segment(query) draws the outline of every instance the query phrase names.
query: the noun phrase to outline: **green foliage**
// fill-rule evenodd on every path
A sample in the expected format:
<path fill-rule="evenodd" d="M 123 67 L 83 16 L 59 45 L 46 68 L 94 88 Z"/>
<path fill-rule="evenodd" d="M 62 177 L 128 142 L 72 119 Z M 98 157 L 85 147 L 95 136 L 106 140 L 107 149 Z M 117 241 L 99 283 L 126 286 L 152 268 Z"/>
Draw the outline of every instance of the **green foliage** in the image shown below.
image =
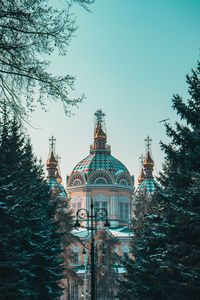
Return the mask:
<path fill-rule="evenodd" d="M 60 285 L 60 281 L 63 277 L 63 268 L 61 242 L 61 235 L 59 231 L 59 224 L 55 219 L 57 207 L 57 203 L 56 199 L 52 198 L 48 184 L 44 179 L 41 166 L 37 164 L 31 148 L 30 141 L 24 137 L 21 126 L 15 120 L 9 121 L 5 114 L 0 136 L 0 193 L 1 197 L 0 208 L 1 212 L 0 227 L 1 242 L 0 259 L 0 264 L 1 282 L 0 291 L 1 299 L 56 299 L 62 292 Z"/>
<path fill-rule="evenodd" d="M 98 258 L 97 256 L 98 263 L 96 263 L 97 268 L 96 273 L 97 271 L 97 288 L 96 286 L 97 294 L 97 298 L 100 299 L 115 299 L 115 282 L 117 275 L 115 268 L 115 264 L 118 263 L 119 258 L 118 255 L 114 252 L 115 246 L 119 245 L 119 241 L 114 237 L 110 236 L 107 231 L 103 229 L 99 231 L 97 236 L 97 240 L 100 244 L 97 244 L 97 249 Z"/>
<path fill-rule="evenodd" d="M 174 95 L 172 101 L 172 105 L 181 119 L 181 123 L 176 122 L 176 130 L 167 123 L 166 128 L 167 135 L 171 138 L 171 142 L 166 145 L 161 142 L 161 146 L 165 153 L 165 161 L 162 172 L 159 179 L 162 185 L 162 189 L 155 194 L 151 201 L 146 201 L 145 195 L 142 195 L 136 204 L 135 215 L 133 222 L 133 230 L 134 234 L 131 245 L 133 255 L 136 260 L 129 260 L 125 265 L 126 271 L 123 282 L 120 286 L 119 295 L 120 299 L 180 299 L 187 300 L 199 298 L 200 264 L 199 260 L 200 252 L 200 239 L 199 235 L 200 227 L 200 190 L 199 185 L 200 181 L 200 63 L 198 62 L 197 71 L 192 70 L 192 76 L 187 75 L 188 91 L 190 96 L 186 104 L 179 95 Z"/>
<path fill-rule="evenodd" d="M 49 0 L 2 0 L 0 3 L 0 34 L 1 38 L 0 49 L 1 54 L 0 63 L 0 89 L 1 93 L 0 108 L 4 103 L 23 118 L 25 113 L 34 109 L 34 105 L 38 102 L 45 108 L 47 98 L 56 102 L 58 101 L 62 102 L 66 114 L 70 114 L 70 106 L 77 105 L 82 101 L 83 97 L 71 99 L 68 92 L 73 89 L 74 85 L 75 77 L 71 75 L 67 74 L 63 76 L 56 76 L 47 71 L 50 64 L 48 57 L 56 50 L 61 55 L 66 55 L 67 49 L 73 35 L 77 28 L 71 9 L 73 3 L 78 3 L 86 9 L 94 1 L 90 0 L 72 0 L 63 2 L 63 9 L 56 9 L 50 5 Z M 54 4 L 59 8 L 59 2 Z"/>

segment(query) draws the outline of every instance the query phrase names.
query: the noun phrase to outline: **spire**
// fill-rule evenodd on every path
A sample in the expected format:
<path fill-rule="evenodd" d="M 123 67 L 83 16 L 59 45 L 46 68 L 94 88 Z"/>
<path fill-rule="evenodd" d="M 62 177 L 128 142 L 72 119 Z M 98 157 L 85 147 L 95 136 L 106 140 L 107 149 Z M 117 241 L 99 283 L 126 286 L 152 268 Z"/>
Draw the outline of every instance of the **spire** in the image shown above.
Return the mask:
<path fill-rule="evenodd" d="M 96 111 L 94 115 L 95 115 L 95 120 L 94 137 L 94 141 L 91 147 L 91 151 L 104 150 L 108 150 L 108 146 L 106 145 L 107 137 L 106 133 L 105 132 L 105 123 L 104 119 L 105 115 L 102 111 L 101 109 L 100 109 Z"/>
<path fill-rule="evenodd" d="M 56 178 L 57 182 L 61 183 L 62 182 L 62 178 L 60 174 L 59 162 L 61 157 L 57 155 L 57 160 L 58 164 L 56 172 Z"/>
<path fill-rule="evenodd" d="M 46 163 L 48 174 L 47 178 L 51 179 L 56 178 L 56 174 L 58 163 L 55 157 L 54 151 L 54 147 L 56 139 L 52 136 L 49 140 L 50 144 L 50 154 L 48 159 Z"/>
<path fill-rule="evenodd" d="M 145 175 L 143 166 L 144 164 L 144 160 L 145 158 L 143 154 L 142 153 L 140 157 L 139 157 L 141 169 L 140 174 L 138 177 L 138 182 L 140 186 L 145 179 L 146 179 L 146 175 Z"/>
<path fill-rule="evenodd" d="M 146 154 L 146 156 L 143 164 L 145 173 L 146 174 L 146 178 L 153 178 L 153 176 L 154 162 L 151 156 L 150 149 L 151 144 L 152 140 L 148 135 L 146 140 L 145 138 Z"/>

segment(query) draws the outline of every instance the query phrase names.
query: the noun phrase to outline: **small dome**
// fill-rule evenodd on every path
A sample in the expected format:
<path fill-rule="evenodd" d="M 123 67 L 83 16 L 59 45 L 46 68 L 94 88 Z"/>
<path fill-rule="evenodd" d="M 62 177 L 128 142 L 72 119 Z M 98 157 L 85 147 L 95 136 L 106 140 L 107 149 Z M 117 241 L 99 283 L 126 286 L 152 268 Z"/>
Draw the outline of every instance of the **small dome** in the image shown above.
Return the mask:
<path fill-rule="evenodd" d="M 96 141 L 98 139 L 102 139 L 106 140 L 106 135 L 103 130 L 101 125 L 98 121 L 98 123 L 97 127 L 95 131 L 94 138 Z"/>
<path fill-rule="evenodd" d="M 154 164 L 154 163 L 151 157 L 150 151 L 148 149 L 146 157 L 143 164 L 145 168 L 149 168 L 147 167 L 153 168 Z"/>
<path fill-rule="evenodd" d="M 67 196 L 67 194 L 63 186 L 55 179 L 48 179 L 48 183 L 50 187 L 53 192 L 54 193 L 61 199 L 65 199 L 69 198 Z"/>
<path fill-rule="evenodd" d="M 142 167 L 140 175 L 138 177 L 138 182 L 140 186 L 145 179 L 146 177 L 144 171 L 144 170 Z"/>
<path fill-rule="evenodd" d="M 133 201 L 134 202 L 139 198 L 141 194 L 145 194 L 147 199 L 150 199 L 155 193 L 157 189 L 160 189 L 160 187 L 158 183 L 153 179 L 155 178 L 146 178 L 142 183 L 137 189 L 135 192 L 134 196 Z"/>
<path fill-rule="evenodd" d="M 56 161 L 53 151 L 53 149 L 50 154 L 50 156 L 46 163 L 47 167 L 51 166 L 52 165 L 57 166 L 58 164 L 57 159 Z"/>

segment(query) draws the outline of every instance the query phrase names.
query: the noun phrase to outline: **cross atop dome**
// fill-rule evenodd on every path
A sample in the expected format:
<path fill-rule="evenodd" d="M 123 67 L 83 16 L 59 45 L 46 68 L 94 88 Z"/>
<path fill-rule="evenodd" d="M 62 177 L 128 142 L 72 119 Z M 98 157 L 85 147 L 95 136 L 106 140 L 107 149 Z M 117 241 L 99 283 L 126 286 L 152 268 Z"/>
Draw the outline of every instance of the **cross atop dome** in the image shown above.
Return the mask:
<path fill-rule="evenodd" d="M 145 140 L 146 151 L 146 155 L 145 159 L 143 163 L 145 173 L 148 179 L 149 178 L 153 178 L 152 172 L 153 173 L 154 162 L 151 156 L 151 153 L 150 148 L 152 140 L 149 136 L 149 134 Z"/>
<path fill-rule="evenodd" d="M 100 109 L 94 113 L 95 120 L 94 121 L 94 141 L 90 148 L 90 151 L 103 151 L 110 152 L 110 146 L 106 145 L 107 137 L 105 125 L 105 121 L 104 118 L 106 114 Z"/>
<path fill-rule="evenodd" d="M 100 109 L 96 111 L 94 115 L 95 115 L 96 119 L 96 121 L 100 123 L 102 126 L 103 121 L 104 123 L 104 118 L 106 114 L 101 111 L 103 110 Z"/>
<path fill-rule="evenodd" d="M 150 148 L 152 140 L 149 136 L 149 134 L 145 140 L 146 152 L 149 150 L 150 150 Z"/>
<path fill-rule="evenodd" d="M 56 142 L 56 138 L 53 137 L 55 136 L 51 136 L 51 138 L 49 138 L 49 141 L 50 151 L 53 150 L 54 150 L 55 142 Z"/>

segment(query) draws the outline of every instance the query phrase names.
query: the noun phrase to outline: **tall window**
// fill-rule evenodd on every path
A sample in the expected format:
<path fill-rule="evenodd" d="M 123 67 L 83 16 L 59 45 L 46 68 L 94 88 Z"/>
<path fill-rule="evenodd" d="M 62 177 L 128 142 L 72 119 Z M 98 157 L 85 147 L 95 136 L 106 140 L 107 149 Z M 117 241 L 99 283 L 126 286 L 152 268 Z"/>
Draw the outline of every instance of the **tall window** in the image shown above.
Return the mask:
<path fill-rule="evenodd" d="M 75 216 L 77 211 L 81 208 L 81 202 L 76 202 L 72 203 L 72 205 L 73 215 Z"/>
<path fill-rule="evenodd" d="M 119 205 L 119 216 L 122 221 L 123 218 L 123 205 L 121 202 Z"/>
<path fill-rule="evenodd" d="M 94 202 L 94 213 L 99 209 L 106 209 L 106 210 L 109 215 L 108 206 L 108 202 L 104 201 L 102 202 Z"/>
<path fill-rule="evenodd" d="M 108 213 L 108 203 L 104 201 L 103 203 L 102 201 L 102 208 L 107 210 Z"/>
<path fill-rule="evenodd" d="M 126 221 L 129 217 L 129 206 L 126 202 L 124 205 L 124 215 Z"/>
<path fill-rule="evenodd" d="M 120 203 L 119 206 L 119 216 L 120 220 L 127 220 L 129 217 L 129 204 L 127 203 Z"/>
<path fill-rule="evenodd" d="M 78 300 L 78 293 L 79 291 L 78 284 L 74 282 L 71 282 L 70 285 L 70 299 L 73 300 Z"/>
<path fill-rule="evenodd" d="M 94 202 L 94 213 L 96 213 L 96 212 L 100 207 L 100 202 Z"/>
<path fill-rule="evenodd" d="M 74 252 L 72 258 L 72 264 L 76 264 L 76 265 L 80 263 L 80 254 L 76 252 Z"/>

